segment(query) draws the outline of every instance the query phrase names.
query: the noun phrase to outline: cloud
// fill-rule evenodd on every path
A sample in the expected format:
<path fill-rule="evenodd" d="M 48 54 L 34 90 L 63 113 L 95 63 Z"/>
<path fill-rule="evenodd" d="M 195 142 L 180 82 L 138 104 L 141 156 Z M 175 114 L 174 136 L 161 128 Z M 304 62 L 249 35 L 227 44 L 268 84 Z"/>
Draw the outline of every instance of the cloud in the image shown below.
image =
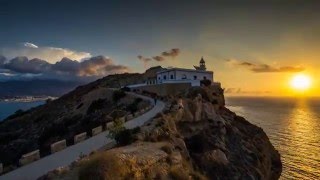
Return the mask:
<path fill-rule="evenodd" d="M 267 91 L 251 90 L 243 90 L 240 88 L 226 88 L 224 91 L 225 94 L 241 95 L 263 95 L 272 93 L 271 91 Z"/>
<path fill-rule="evenodd" d="M 180 53 L 180 49 L 176 48 L 175 48 L 171 49 L 172 50 L 162 52 L 161 55 L 167 57 L 172 57 L 173 58 L 179 55 Z"/>
<path fill-rule="evenodd" d="M 122 65 L 118 65 L 114 63 L 111 59 L 103 56 L 96 56 L 80 62 L 75 60 L 72 60 L 68 58 L 63 58 L 59 61 L 53 64 L 43 60 L 35 58 L 30 60 L 26 57 L 17 57 L 10 60 L 0 65 L 0 72 L 6 73 L 4 75 L 12 74 L 12 75 L 16 74 L 20 77 L 27 75 L 30 77 L 38 77 L 58 79 L 75 78 L 82 78 L 84 77 L 94 79 L 102 77 L 110 74 L 121 73 L 130 71 L 128 67 Z"/>
<path fill-rule="evenodd" d="M 47 62 L 43 60 L 39 59 L 34 59 L 28 60 L 28 58 L 26 57 L 17 57 L 15 58 L 10 60 L 9 62 L 2 64 L 0 68 L 9 70 L 14 72 L 21 73 L 31 73 L 36 74 L 41 73 L 49 69 L 50 68 L 50 64 Z"/>
<path fill-rule="evenodd" d="M 142 62 L 143 62 L 145 68 L 146 68 L 149 62 L 153 60 L 159 62 L 165 61 L 168 58 L 174 58 L 180 54 L 180 49 L 176 48 L 175 48 L 171 49 L 172 50 L 162 52 L 160 55 L 153 56 L 152 58 L 147 58 L 141 55 L 138 55 L 137 58 Z"/>
<path fill-rule="evenodd" d="M 33 48 L 38 48 L 38 46 L 32 43 L 26 42 L 22 44 L 26 47 Z"/>
<path fill-rule="evenodd" d="M 82 62 L 80 64 L 79 74 L 77 75 L 84 76 L 104 76 L 108 74 L 121 73 L 130 71 L 129 70 L 129 68 L 125 66 L 121 65 L 115 65 L 112 60 L 103 56 L 96 56 Z"/>
<path fill-rule="evenodd" d="M 227 59 L 227 62 L 235 66 L 238 66 L 246 68 L 251 71 L 255 73 L 271 73 L 292 72 L 300 72 L 305 70 L 305 68 L 304 67 L 296 66 L 283 66 L 277 67 L 266 64 L 257 64 L 245 61 L 241 61 L 233 59 Z"/>
<path fill-rule="evenodd" d="M 240 93 L 241 91 L 241 89 L 239 88 L 228 88 L 226 89 L 225 89 L 224 93 Z"/>
<path fill-rule="evenodd" d="M 0 53 L 8 58 L 13 58 L 19 56 L 24 56 L 29 58 L 30 59 L 37 58 L 41 59 L 45 59 L 47 62 L 54 63 L 60 60 L 65 57 L 76 60 L 80 61 L 80 60 L 91 57 L 91 54 L 87 52 L 82 52 L 71 50 L 66 48 L 52 47 L 41 47 L 29 42 L 24 42 L 26 43 L 22 43 L 22 45 L 15 47 L 8 48 L 4 48 L 0 50 Z"/>
<path fill-rule="evenodd" d="M 157 61 L 164 61 L 166 59 L 164 57 L 160 56 L 155 56 L 151 58 Z"/>

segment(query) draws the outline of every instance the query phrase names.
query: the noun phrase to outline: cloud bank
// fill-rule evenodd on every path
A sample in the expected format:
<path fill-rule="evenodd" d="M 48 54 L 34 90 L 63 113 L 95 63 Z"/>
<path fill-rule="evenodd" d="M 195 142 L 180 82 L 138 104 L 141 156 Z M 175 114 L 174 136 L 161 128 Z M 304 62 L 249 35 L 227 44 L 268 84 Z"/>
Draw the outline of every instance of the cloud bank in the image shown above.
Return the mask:
<path fill-rule="evenodd" d="M 291 73 L 304 71 L 305 69 L 304 67 L 296 66 L 283 66 L 277 67 L 266 64 L 261 64 L 253 63 L 246 61 L 241 61 L 233 59 L 227 59 L 227 62 L 230 64 L 235 65 L 233 66 L 243 67 L 255 73 L 276 73 L 287 72 Z"/>
<path fill-rule="evenodd" d="M 29 59 L 26 57 L 17 57 L 10 60 L 5 60 L 7 59 L 0 55 L 0 70 L 3 76 L 8 76 L 8 78 L 15 76 L 25 76 L 41 78 L 60 79 L 60 80 L 73 79 L 79 79 L 83 78 L 92 80 L 98 78 L 111 74 L 127 72 L 129 71 L 129 68 L 125 66 L 116 64 L 109 58 L 101 56 L 92 57 L 86 60 L 80 62 L 76 60 L 72 60 L 66 57 L 54 63 L 50 63 L 45 60 L 39 59 L 37 58 Z"/>
<path fill-rule="evenodd" d="M 61 59 L 65 57 L 76 60 L 80 61 L 80 60 L 91 57 L 91 54 L 87 52 L 81 52 L 65 48 L 53 47 L 42 47 L 32 43 L 28 42 L 24 42 L 17 46 L 16 47 L 4 48 L 0 50 L 0 54 L 1 54 L 8 58 L 13 58 L 19 56 L 24 56 L 29 58 L 30 59 L 36 58 L 43 59 L 50 63 L 54 63 L 61 60 Z"/>

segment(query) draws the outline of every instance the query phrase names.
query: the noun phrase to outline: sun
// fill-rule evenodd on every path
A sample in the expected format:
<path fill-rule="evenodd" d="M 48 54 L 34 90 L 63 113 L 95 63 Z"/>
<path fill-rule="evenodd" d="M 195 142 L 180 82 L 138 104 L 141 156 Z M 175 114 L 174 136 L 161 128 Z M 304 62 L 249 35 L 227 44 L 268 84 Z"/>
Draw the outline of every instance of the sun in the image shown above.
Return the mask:
<path fill-rule="evenodd" d="M 310 88 L 311 84 L 311 78 L 309 76 L 302 74 L 297 74 L 299 75 L 295 75 L 292 79 L 290 83 L 290 84 L 292 88 L 297 90 L 304 91 Z"/>

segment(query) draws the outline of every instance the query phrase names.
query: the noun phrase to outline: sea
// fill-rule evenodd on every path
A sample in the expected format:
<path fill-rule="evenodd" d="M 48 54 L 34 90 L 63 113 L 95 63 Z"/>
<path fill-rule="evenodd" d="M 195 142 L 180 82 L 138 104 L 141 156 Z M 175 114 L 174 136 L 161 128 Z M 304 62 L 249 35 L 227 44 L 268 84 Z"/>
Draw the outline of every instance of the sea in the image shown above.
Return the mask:
<path fill-rule="evenodd" d="M 45 103 L 45 101 L 39 101 L 25 102 L 7 101 L 0 101 L 0 121 L 4 119 L 10 115 L 14 113 L 18 110 L 20 109 L 23 110 L 27 110 L 33 107 L 35 107 L 41 105 Z"/>
<path fill-rule="evenodd" d="M 281 98 L 259 97 L 226 97 L 226 103 L 227 107 L 239 115 L 244 117 L 252 123 L 264 129 L 275 148 L 280 152 L 283 165 L 283 171 L 280 179 L 316 180 L 320 180 L 320 98 Z"/>

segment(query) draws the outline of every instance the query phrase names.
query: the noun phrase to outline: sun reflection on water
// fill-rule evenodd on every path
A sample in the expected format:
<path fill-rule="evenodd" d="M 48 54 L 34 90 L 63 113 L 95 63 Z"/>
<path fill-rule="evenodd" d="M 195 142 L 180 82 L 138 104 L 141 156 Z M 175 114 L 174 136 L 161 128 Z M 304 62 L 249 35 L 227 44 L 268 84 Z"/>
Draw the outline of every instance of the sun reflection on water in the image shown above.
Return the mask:
<path fill-rule="evenodd" d="M 310 179 L 320 179 L 320 99 L 316 100 L 312 99 L 263 99 L 241 99 L 231 100 L 228 102 L 231 106 L 229 108 L 238 114 L 243 116 L 252 123 L 262 127 L 269 137 L 272 143 L 280 153 L 283 164 L 283 171 L 281 179 L 300 179 L 305 180 Z"/>

